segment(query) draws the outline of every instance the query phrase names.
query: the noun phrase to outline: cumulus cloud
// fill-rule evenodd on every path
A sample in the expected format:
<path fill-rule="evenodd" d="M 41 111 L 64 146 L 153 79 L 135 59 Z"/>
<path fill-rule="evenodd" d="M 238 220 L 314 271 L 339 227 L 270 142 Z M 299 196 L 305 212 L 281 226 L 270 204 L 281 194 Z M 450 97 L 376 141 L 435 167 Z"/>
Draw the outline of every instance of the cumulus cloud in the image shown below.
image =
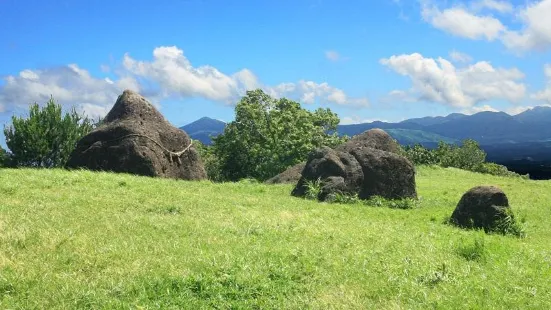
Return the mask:
<path fill-rule="evenodd" d="M 499 20 L 491 16 L 479 16 L 470 12 L 466 8 L 460 7 L 453 7 L 443 10 L 441 10 L 434 5 L 424 4 L 422 8 L 422 18 L 436 28 L 457 36 L 476 40 L 483 39 L 491 41 L 496 39 L 506 28 Z"/>
<path fill-rule="evenodd" d="M 325 56 L 328 60 L 336 62 L 337 61 L 341 60 L 341 57 L 339 53 L 335 51 L 331 50 L 327 51 L 325 51 Z"/>
<path fill-rule="evenodd" d="M 530 1 L 523 6 L 515 8 L 508 1 L 484 0 L 475 2 L 469 7 L 462 5 L 456 5 L 441 10 L 429 0 L 422 0 L 421 14 L 424 20 L 436 28 L 456 36 L 476 40 L 484 39 L 490 41 L 499 40 L 509 49 L 519 53 L 534 50 L 545 51 L 551 47 L 551 5 L 551 0 Z M 488 13 L 482 14 L 484 10 L 496 11 L 502 13 L 514 13 L 515 21 L 519 21 L 521 25 L 519 29 L 513 29 L 505 26 L 505 23 Z"/>
<path fill-rule="evenodd" d="M 26 107 L 33 102 L 45 102 L 52 96 L 60 103 L 66 106 L 75 106 L 80 110 L 93 117 L 105 115 L 123 89 L 131 89 L 140 92 L 155 104 L 165 97 L 180 98 L 198 97 L 233 105 L 248 90 L 261 88 L 272 94 L 289 97 L 310 104 L 315 102 L 331 104 L 358 106 L 368 106 L 367 98 L 351 98 L 342 90 L 328 84 L 302 80 L 296 83 L 282 83 L 273 87 L 263 85 L 252 71 L 246 68 L 231 74 L 226 74 L 211 66 L 206 65 L 194 67 L 179 47 L 156 47 L 153 52 L 153 59 L 149 61 L 138 60 L 125 53 L 121 69 L 111 73 L 117 78 L 100 78 L 91 76 L 89 72 L 74 64 L 61 67 L 36 70 L 23 70 L 16 76 L 8 76 L 4 78 L 4 85 L 0 84 L 0 112 L 17 106 Z M 107 67 L 103 67 L 104 71 L 112 71 Z"/>
<path fill-rule="evenodd" d="M 534 2 L 528 5 L 517 14 L 518 19 L 522 21 L 523 26 L 521 30 L 510 30 L 506 31 L 502 38 L 503 43 L 509 48 L 521 52 L 531 50 L 547 50 L 551 45 L 551 19 L 549 18 L 551 15 L 551 0 L 543 0 L 538 2 Z"/>
<path fill-rule="evenodd" d="M 459 52 L 459 51 L 454 50 L 449 53 L 451 60 L 457 63 L 469 63 L 473 60 L 471 56 L 467 54 Z"/>
<path fill-rule="evenodd" d="M 448 60 L 441 58 L 436 59 L 426 58 L 418 53 L 400 55 L 380 60 L 381 64 L 385 65 L 399 74 L 409 77 L 412 82 L 412 88 L 407 91 L 394 91 L 395 94 L 411 94 L 416 96 L 416 100 L 434 102 L 460 108 L 470 108 L 481 102 L 494 99 L 504 99 L 514 103 L 525 97 L 526 86 L 518 80 L 524 79 L 524 74 L 515 68 L 510 69 L 494 68 L 490 63 L 482 61 L 465 67 L 457 68 Z"/>
<path fill-rule="evenodd" d="M 327 83 L 318 83 L 311 81 L 302 80 L 297 83 L 282 83 L 274 87 L 269 87 L 265 90 L 272 96 L 277 97 L 284 97 L 295 98 L 306 104 L 312 104 L 317 100 L 323 104 L 335 104 L 344 106 L 365 107 L 369 106 L 369 100 L 366 98 L 351 98 L 342 90 L 332 86 Z"/>
<path fill-rule="evenodd" d="M 367 123 L 371 123 L 376 121 L 387 122 L 386 120 L 374 119 L 363 118 L 359 116 L 355 115 L 351 116 L 346 116 L 342 118 L 339 124 L 342 125 L 360 124 Z"/>
<path fill-rule="evenodd" d="M 66 107 L 73 106 L 93 117 L 101 116 L 114 102 L 122 90 L 127 88 L 140 91 L 140 87 L 132 77 L 126 77 L 115 82 L 110 80 L 92 77 L 88 71 L 75 64 L 71 64 L 67 66 L 38 70 L 23 70 L 16 76 L 11 75 L 4 78 L 4 85 L 0 85 L 0 105 L 4 109 L 17 107 L 26 108 L 31 103 L 44 103 L 52 96 L 60 104 Z"/>
<path fill-rule="evenodd" d="M 551 64 L 546 64 L 544 67 L 544 73 L 547 81 L 546 88 L 532 95 L 532 99 L 543 101 L 548 103 L 551 104 Z"/>
<path fill-rule="evenodd" d="M 483 105 L 481 106 L 475 106 L 465 109 L 464 108 L 461 112 L 464 114 L 469 115 L 476 114 L 476 113 L 489 111 L 492 112 L 498 112 L 500 111 L 494 108 L 489 105 Z"/>
<path fill-rule="evenodd" d="M 490 10 L 496 11 L 502 13 L 508 13 L 513 11 L 514 9 L 513 5 L 509 2 L 508 1 L 490 0 L 479 0 L 481 1 L 476 1 L 471 4 L 471 8 L 475 11 L 481 11 L 485 9 Z"/>

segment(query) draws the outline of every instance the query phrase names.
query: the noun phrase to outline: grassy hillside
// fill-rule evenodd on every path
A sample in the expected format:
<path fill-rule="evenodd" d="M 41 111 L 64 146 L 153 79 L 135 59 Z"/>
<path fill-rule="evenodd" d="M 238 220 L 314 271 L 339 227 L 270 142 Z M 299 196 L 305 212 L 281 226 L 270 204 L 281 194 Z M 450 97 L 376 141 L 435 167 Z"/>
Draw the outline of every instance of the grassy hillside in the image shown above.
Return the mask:
<path fill-rule="evenodd" d="M 405 210 L 357 205 L 325 204 L 289 197 L 291 186 L 243 183 L 225 184 L 197 183 L 100 173 L 53 170 L 0 170 L 0 309 L 66 309 L 87 308 L 164 309 L 246 308 L 279 309 L 406 309 L 501 308 L 550 309 L 551 302 L 551 182 L 501 178 L 471 173 L 454 169 L 420 168 L 417 179 L 421 201 L 418 208 Z M 450 215 L 463 192 L 479 184 L 497 184 L 505 190 L 515 211 L 524 222 L 527 235 L 525 239 L 462 230 L 443 224 L 443 219 Z"/>

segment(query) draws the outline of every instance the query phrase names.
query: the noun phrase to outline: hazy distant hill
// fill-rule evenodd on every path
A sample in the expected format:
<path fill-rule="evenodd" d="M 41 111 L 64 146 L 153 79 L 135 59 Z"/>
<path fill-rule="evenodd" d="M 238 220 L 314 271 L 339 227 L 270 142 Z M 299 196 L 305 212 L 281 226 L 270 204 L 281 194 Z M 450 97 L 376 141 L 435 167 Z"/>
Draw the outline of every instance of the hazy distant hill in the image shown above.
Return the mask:
<path fill-rule="evenodd" d="M 212 144 L 211 138 L 223 132 L 226 125 L 225 122 L 207 117 L 204 117 L 191 123 L 179 128 L 183 130 L 193 139 L 198 140 L 205 144 Z"/>
<path fill-rule="evenodd" d="M 440 140 L 449 143 L 458 143 L 467 138 L 476 139 L 488 155 L 488 160 L 506 165 L 510 169 L 522 173 L 530 173 L 534 178 L 551 179 L 551 107 L 537 107 L 514 116 L 509 115 L 503 112 L 482 112 L 471 115 L 454 113 L 447 116 L 415 118 L 396 123 L 376 122 L 360 124 L 339 125 L 337 129 L 338 134 L 352 136 L 373 128 L 382 128 L 401 144 L 408 145 L 419 143 L 430 148 L 435 147 Z M 226 124 L 220 121 L 205 117 L 182 127 L 193 139 L 197 139 L 206 144 L 211 144 L 211 137 L 222 133 Z"/>
<path fill-rule="evenodd" d="M 427 117 L 411 119 L 396 123 L 377 122 L 359 124 L 343 125 L 338 125 L 337 132 L 342 135 L 352 136 L 373 128 L 380 128 L 385 130 L 402 144 L 411 144 L 418 143 L 427 144 L 436 143 L 441 140 L 448 142 L 458 142 L 467 138 L 476 139 L 481 145 L 490 145 L 508 143 L 542 142 L 551 140 L 551 107 L 537 107 L 514 116 L 501 112 L 485 112 L 469 115 L 454 113 L 444 117 Z M 215 136 L 223 132 L 225 124 L 224 122 L 205 117 L 182 127 L 191 137 L 208 144 L 211 142 L 209 136 Z"/>

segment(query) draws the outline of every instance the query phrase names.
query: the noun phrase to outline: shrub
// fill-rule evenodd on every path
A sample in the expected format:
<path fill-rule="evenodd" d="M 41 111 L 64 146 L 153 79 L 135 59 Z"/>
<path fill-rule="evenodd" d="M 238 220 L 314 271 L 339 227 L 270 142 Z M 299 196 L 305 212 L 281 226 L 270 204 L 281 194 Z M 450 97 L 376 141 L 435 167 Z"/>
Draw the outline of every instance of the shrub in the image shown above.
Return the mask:
<path fill-rule="evenodd" d="M 512 177 L 516 177 L 526 179 L 530 178 L 529 177 L 529 175 L 521 175 L 512 171 L 509 171 L 505 166 L 494 163 L 483 163 L 475 168 L 474 171 L 477 172 L 481 173 L 494 175 L 499 176 Z"/>
<path fill-rule="evenodd" d="M 430 150 L 419 144 L 412 146 L 406 146 L 402 148 L 402 155 L 409 159 L 415 165 L 438 165 L 444 167 L 452 167 L 482 173 L 500 176 L 529 178 L 529 175 L 521 175 L 514 172 L 510 171 L 504 166 L 493 163 L 486 162 L 486 153 L 482 150 L 477 142 L 471 139 L 463 140 L 463 144 L 459 146 L 441 141 L 436 149 Z"/>
<path fill-rule="evenodd" d="M 306 181 L 306 182 L 305 186 L 307 187 L 306 192 L 305 198 L 308 199 L 313 200 L 317 200 L 322 188 L 322 182 L 320 178 L 316 179 L 318 180 L 312 181 Z"/>
<path fill-rule="evenodd" d="M 409 159 L 414 165 L 434 165 L 438 164 L 438 158 L 435 152 L 426 148 L 419 144 L 417 144 L 412 147 L 408 146 L 404 147 L 402 155 Z"/>
<path fill-rule="evenodd" d="M 68 113 L 63 116 L 61 105 L 56 104 L 52 97 L 42 109 L 37 103 L 31 104 L 28 118 L 16 117 L 12 116 L 12 125 L 4 127 L 4 133 L 6 137 L 6 143 L 11 152 L 11 161 L 14 166 L 43 167 L 49 168 L 54 167 L 63 167 L 74 149 L 79 139 L 91 131 L 94 127 L 93 122 L 87 118 L 80 115 L 76 112 L 74 108 Z"/>

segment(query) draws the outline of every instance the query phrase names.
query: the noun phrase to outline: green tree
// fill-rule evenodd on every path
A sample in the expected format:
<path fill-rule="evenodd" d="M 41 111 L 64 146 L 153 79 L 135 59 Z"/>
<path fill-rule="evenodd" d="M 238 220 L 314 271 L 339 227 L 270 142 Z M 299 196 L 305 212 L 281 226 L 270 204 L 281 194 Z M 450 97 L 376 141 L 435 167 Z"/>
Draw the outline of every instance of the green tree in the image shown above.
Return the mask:
<path fill-rule="evenodd" d="M 89 119 L 78 114 L 74 108 L 70 112 L 63 115 L 61 105 L 57 104 L 52 97 L 42 109 L 37 103 L 31 104 L 28 118 L 12 116 L 12 125 L 8 126 L 4 126 L 4 132 L 6 139 L 6 143 L 11 152 L 11 161 L 14 166 L 39 167 L 44 167 L 48 168 L 64 166 L 70 154 L 74 149 L 79 139 L 93 129 L 94 123 Z"/>
<path fill-rule="evenodd" d="M 216 182 L 218 181 L 222 181 L 223 179 L 221 174 L 220 163 L 217 156 L 214 153 L 214 146 L 205 145 L 198 140 L 194 140 L 193 143 L 200 156 L 208 176 L 209 180 Z"/>
<path fill-rule="evenodd" d="M 318 109 L 312 112 L 302 108 L 300 103 L 285 98 L 277 99 L 273 98 L 258 88 L 253 91 L 248 91 L 235 107 L 235 120 L 227 124 L 224 133 L 213 139 L 214 143 L 214 153 L 219 160 L 222 178 L 229 180 L 238 180 L 244 178 L 252 178 L 264 180 L 277 174 L 289 167 L 305 160 L 311 150 L 324 145 L 333 147 L 345 141 L 345 138 L 339 137 L 335 131 L 339 121 L 339 117 L 328 109 Z"/>

